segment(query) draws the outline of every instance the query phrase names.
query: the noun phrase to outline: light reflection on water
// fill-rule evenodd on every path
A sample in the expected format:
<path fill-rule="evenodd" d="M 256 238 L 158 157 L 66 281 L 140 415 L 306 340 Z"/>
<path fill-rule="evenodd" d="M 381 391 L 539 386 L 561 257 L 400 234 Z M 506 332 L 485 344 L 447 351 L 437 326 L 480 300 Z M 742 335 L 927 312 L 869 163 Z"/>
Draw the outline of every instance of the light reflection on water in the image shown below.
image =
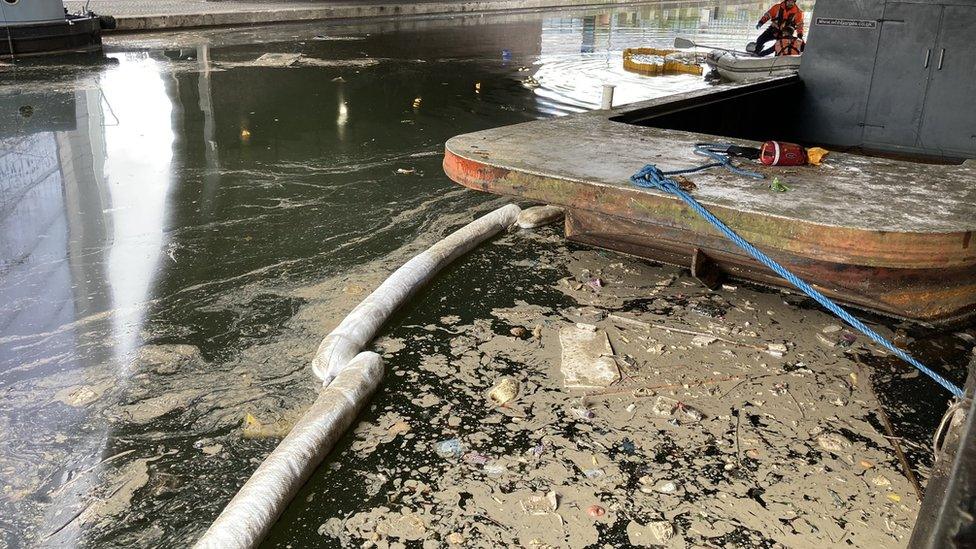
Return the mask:
<path fill-rule="evenodd" d="M 683 36 L 700 43 L 739 49 L 751 38 L 750 22 L 756 13 L 752 6 L 727 5 L 713 8 L 684 7 L 644 8 L 634 12 L 600 14 L 582 17 L 550 18 L 544 20 L 540 55 L 534 65 L 536 78 L 541 86 L 534 91 L 539 96 L 544 112 L 555 114 L 592 109 L 599 106 L 602 84 L 616 85 L 614 105 L 619 105 L 692 90 L 703 86 L 702 78 L 690 75 L 673 75 L 648 77 L 626 72 L 622 65 L 622 50 L 629 47 L 673 48 L 674 37 Z"/>
<path fill-rule="evenodd" d="M 169 189 L 174 177 L 172 165 L 175 138 L 171 117 L 173 107 L 158 63 L 145 54 L 117 55 L 120 62 L 117 67 L 105 73 L 100 79 L 105 101 L 110 103 L 119 123 L 105 126 L 105 185 L 110 205 L 110 247 L 107 254 L 106 274 L 111 292 L 111 307 L 126 312 L 112 317 L 116 359 L 125 364 L 137 346 L 145 312 L 140 307 L 151 299 L 150 292 L 157 262 L 164 260 L 164 230 Z"/>
<path fill-rule="evenodd" d="M 426 239 L 494 204 L 489 197 L 460 190 L 440 173 L 441 144 L 454 134 L 592 108 L 604 83 L 616 84 L 617 105 L 706 86 L 700 76 L 641 77 L 621 70 L 621 49 L 633 46 L 668 47 L 677 34 L 728 47 L 740 47 L 751 35 L 758 4 L 710 6 L 691 3 L 603 11 L 284 27 L 112 38 L 106 62 L 57 65 L 27 64 L 6 71 L 0 86 L 0 351 L 0 481 L 0 544 L 16 546 L 41 540 L 64 545 L 95 541 L 120 543 L 181 542 L 204 527 L 246 472 L 248 460 L 264 450 L 235 438 L 241 410 L 178 408 L 159 420 L 136 425 L 116 410 L 177 388 L 204 402 L 214 391 L 213 375 L 242 380 L 234 366 L 244 352 L 273 340 L 293 338 L 306 355 L 322 335 L 322 323 L 295 324 L 291 319 L 303 302 L 280 288 L 313 285 L 337 278 L 367 262 L 379 263 L 411 242 Z M 290 376 L 301 377 L 306 356 L 299 352 L 290 360 L 268 361 L 265 385 L 246 379 L 239 390 L 248 405 L 277 410 L 297 405 Z M 198 372 L 158 374 L 132 365 L 132 357 L 144 343 L 195 345 L 206 361 Z M 103 517 L 83 513 L 105 488 L 118 486 L 112 475 L 139 459 L 152 460 L 148 485 L 135 492 L 131 505 Z M 320 61 L 378 59 L 374 66 L 279 68 L 236 66 L 268 52 L 299 53 Z M 235 453 L 232 459 L 206 460 L 192 445 L 202 437 L 224 436 Z M 316 41 L 319 34 L 352 36 L 356 41 Z M 541 84 L 531 91 L 520 83 L 530 74 Z M 397 176 L 397 168 L 416 170 L 417 177 Z M 100 467 L 103 458 L 126 455 Z"/>
<path fill-rule="evenodd" d="M 4 138 L 0 146 L 4 168 L 2 266 L 0 272 L 4 344 L 0 346 L 5 386 L 22 377 L 53 380 L 57 387 L 87 387 L 92 381 L 86 361 L 109 362 L 119 366 L 115 378 L 121 387 L 132 373 L 126 368 L 140 342 L 146 306 L 162 248 L 167 195 L 173 175 L 171 165 L 174 136 L 170 114 L 173 107 L 158 64 L 145 54 L 121 54 L 118 65 L 100 75 L 98 87 L 34 97 L 5 97 L 4 106 L 20 115 L 24 134 Z M 58 421 L 43 426 L 61 440 L 66 432 L 75 434 L 67 466 L 104 453 L 111 436 L 110 427 L 83 407 L 65 406 L 55 414 Z M 96 487 L 89 481 L 98 475 L 97 466 L 44 509 L 43 527 L 54 533 L 89 503 L 85 493 Z M 82 360 L 68 357 L 87 343 L 83 320 L 103 311 L 112 311 L 109 329 L 101 335 L 109 345 Z M 29 444 L 36 439 L 10 440 L 18 423 L 31 424 L 27 410 L 7 409 L 3 455 L 17 461 L 36 452 Z M 106 120 L 106 104 L 112 105 L 111 119 Z M 63 538 L 60 543 L 74 544 L 75 538 Z M 38 405 L 51 396 L 39 394 Z M 32 437 L 38 434 L 29 429 L 23 434 Z"/>

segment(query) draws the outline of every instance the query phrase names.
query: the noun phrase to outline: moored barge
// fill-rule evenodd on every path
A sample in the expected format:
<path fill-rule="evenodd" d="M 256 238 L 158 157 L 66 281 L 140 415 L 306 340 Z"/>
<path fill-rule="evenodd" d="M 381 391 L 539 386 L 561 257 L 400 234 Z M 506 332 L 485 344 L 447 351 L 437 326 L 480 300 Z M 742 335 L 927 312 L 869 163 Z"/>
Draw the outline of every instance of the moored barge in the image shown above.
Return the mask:
<path fill-rule="evenodd" d="M 69 53 L 88 53 L 101 51 L 102 47 L 101 35 L 102 30 L 112 30 L 117 26 L 114 17 L 98 15 L 86 9 L 80 13 L 68 13 L 60 0 L 0 0 L 0 58 L 10 58 Z"/>

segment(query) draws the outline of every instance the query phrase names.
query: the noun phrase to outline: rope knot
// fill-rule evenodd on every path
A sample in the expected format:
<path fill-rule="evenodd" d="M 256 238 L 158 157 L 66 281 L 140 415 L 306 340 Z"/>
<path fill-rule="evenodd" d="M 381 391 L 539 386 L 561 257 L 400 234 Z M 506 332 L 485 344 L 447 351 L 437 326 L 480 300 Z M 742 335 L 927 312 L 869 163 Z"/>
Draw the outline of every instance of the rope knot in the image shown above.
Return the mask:
<path fill-rule="evenodd" d="M 670 192 L 666 184 L 668 183 L 675 184 L 672 180 L 665 175 L 663 171 L 653 164 L 648 164 L 631 177 L 631 182 L 637 186 L 644 188 L 653 188 L 667 192 Z"/>

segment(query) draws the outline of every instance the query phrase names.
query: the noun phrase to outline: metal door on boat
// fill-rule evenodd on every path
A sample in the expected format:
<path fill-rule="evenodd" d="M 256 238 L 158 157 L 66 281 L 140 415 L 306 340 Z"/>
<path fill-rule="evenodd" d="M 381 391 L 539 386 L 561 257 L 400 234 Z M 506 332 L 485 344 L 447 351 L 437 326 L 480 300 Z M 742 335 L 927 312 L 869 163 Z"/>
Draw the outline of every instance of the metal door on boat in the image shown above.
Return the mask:
<path fill-rule="evenodd" d="M 949 155 L 976 156 L 976 42 L 972 37 L 972 31 L 976 23 L 976 8 L 965 6 L 945 6 L 938 42 L 932 53 L 932 70 L 927 89 L 918 143 L 920 147 L 934 151 L 941 151 Z"/>
<path fill-rule="evenodd" d="M 931 70 L 942 10 L 940 5 L 900 3 L 888 3 L 885 8 L 882 24 L 877 57 L 874 68 L 865 116 L 863 142 L 912 147 L 917 143 L 928 78 Z"/>

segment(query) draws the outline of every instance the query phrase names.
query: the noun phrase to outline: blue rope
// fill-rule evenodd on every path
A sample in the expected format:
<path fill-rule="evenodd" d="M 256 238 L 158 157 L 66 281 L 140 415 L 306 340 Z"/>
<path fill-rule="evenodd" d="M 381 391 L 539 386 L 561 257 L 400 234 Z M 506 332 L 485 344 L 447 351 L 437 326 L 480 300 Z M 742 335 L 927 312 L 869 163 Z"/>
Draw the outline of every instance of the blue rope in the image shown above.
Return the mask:
<path fill-rule="evenodd" d="M 730 145 L 724 144 L 700 143 L 695 146 L 694 154 L 707 157 L 714 161 L 711 163 L 690 168 L 663 172 L 667 175 L 679 175 L 697 172 L 716 167 L 724 167 L 733 174 L 756 179 L 765 179 L 765 176 L 757 172 L 747 170 L 733 166 L 731 157 L 725 152 Z"/>
<path fill-rule="evenodd" d="M 963 390 L 900 349 L 835 303 L 749 243 L 718 219 L 695 199 L 681 189 L 670 176 L 686 173 L 691 173 L 714 167 L 723 166 L 731 172 L 740 175 L 762 179 L 763 175 L 733 166 L 729 157 L 713 150 L 721 146 L 706 144 L 698 144 L 695 150 L 696 154 L 707 156 L 713 159 L 714 163 L 687 169 L 663 172 L 652 164 L 647 165 L 631 177 L 631 182 L 639 187 L 656 189 L 678 196 L 697 213 L 750 255 L 816 301 L 837 316 L 901 359 L 910 364 L 926 375 L 957 397 L 962 398 Z"/>

